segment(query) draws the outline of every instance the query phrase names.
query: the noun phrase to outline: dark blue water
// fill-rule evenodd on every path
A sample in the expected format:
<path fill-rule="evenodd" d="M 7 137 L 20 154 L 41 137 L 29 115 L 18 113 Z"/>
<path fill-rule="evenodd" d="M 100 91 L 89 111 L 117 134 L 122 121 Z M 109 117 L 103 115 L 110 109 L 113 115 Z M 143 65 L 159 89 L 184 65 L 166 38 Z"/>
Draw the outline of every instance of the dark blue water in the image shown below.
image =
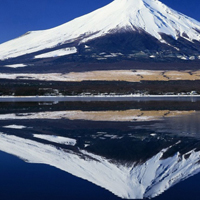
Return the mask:
<path fill-rule="evenodd" d="M 26 163 L 18 158 L 3 152 L 0 152 L 0 199 L 3 200 L 55 200 L 67 200 L 86 199 L 84 200 L 93 199 L 101 200 L 104 199 L 116 200 L 120 198 L 118 198 L 109 192 L 102 188 L 98 187 L 93 184 L 89 182 L 76 177 L 69 174 L 53 167 L 41 164 L 30 164 Z"/>
<path fill-rule="evenodd" d="M 86 200 L 100 200 L 104 199 L 109 200 L 117 200 L 121 199 L 109 192 L 104 189 L 97 186 L 89 182 L 73 176 L 68 173 L 62 171 L 53 167 L 41 164 L 30 164 L 26 163 L 18 158 L 3 152 L 0 152 L 0 199 L 3 200 L 55 200 L 75 200 L 79 199 Z M 200 179 L 200 173 L 176 185 L 158 197 L 155 198 L 155 200 L 200 200 L 200 191 L 199 187 Z"/>
<path fill-rule="evenodd" d="M 70 150 L 76 154 L 79 149 L 88 151 L 96 155 L 102 156 L 112 160 L 117 163 L 133 163 L 139 160 L 145 162 L 147 158 L 150 158 L 168 146 L 175 143 L 180 140 L 183 142 L 167 156 L 171 156 L 178 151 L 188 152 L 195 148 L 200 148 L 199 136 L 200 131 L 199 128 L 200 112 L 194 112 L 194 113 L 184 114 L 179 117 L 167 117 L 162 120 L 148 121 L 125 121 L 127 122 L 84 120 L 71 120 L 62 118 L 58 119 L 19 119 L 11 118 L 4 120 L 0 119 L 0 133 L 7 135 L 11 135 L 32 141 L 54 146 L 58 149 Z M 17 157 L 0 151 L 0 200 L 81 200 L 117 200 L 122 199 L 103 188 L 95 185 L 88 181 L 79 178 L 61 170 L 51 166 L 43 164 L 36 164 L 28 163 Z M 200 173 L 176 185 L 154 199 L 157 200 L 200 200 L 200 191 L 199 187 L 200 179 Z M 32 134 L 51 135 L 77 139 L 77 143 L 75 147 L 61 145 L 54 143 L 34 138 Z M 23 112 L 33 112 L 32 108 L 27 105 L 25 111 L 20 107 L 14 106 L 12 112 L 2 109 L 2 115 Z M 10 129 L 3 127 L 11 124 L 25 125 L 26 129 Z M 181 107 L 179 103 L 175 103 L 170 107 L 174 111 L 181 109 L 183 112 L 187 104 Z M 112 140 L 104 135 L 114 135 L 121 139 Z M 145 101 L 142 110 L 152 110 L 147 105 Z M 40 112 L 40 105 L 34 107 L 34 112 Z M 163 108 L 161 103 L 158 108 L 152 107 L 156 110 L 167 110 Z M 60 105 L 59 110 L 65 110 L 65 106 Z M 157 137 L 152 137 L 150 133 L 156 133 Z M 91 143 L 89 147 L 84 146 L 87 142 Z M 46 110 L 49 110 L 48 104 Z"/>
<path fill-rule="evenodd" d="M 200 198 L 200 190 L 199 186 L 200 180 L 200 174 L 198 174 L 184 181 L 179 183 L 162 194 L 158 197 L 154 198 L 154 200 L 199 200 Z"/>

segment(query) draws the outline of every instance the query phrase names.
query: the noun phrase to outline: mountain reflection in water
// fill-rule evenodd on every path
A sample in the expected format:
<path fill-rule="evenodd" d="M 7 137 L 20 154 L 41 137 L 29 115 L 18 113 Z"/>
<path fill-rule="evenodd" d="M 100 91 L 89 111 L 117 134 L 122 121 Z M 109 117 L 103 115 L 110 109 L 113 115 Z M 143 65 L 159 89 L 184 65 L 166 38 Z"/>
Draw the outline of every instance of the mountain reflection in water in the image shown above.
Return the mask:
<path fill-rule="evenodd" d="M 200 115 L 199 111 L 178 109 L 168 109 L 160 107 L 154 110 L 141 107 L 141 109 L 130 107 L 130 109 L 120 110 L 66 110 L 62 106 L 57 110 L 49 111 L 49 104 L 41 111 L 40 106 L 34 109 L 26 105 L 26 109 L 9 109 L 0 113 L 0 142 L 1 140 L 0 150 L 16 156 L 27 162 L 34 163 L 42 163 L 56 167 L 73 175 L 89 181 L 108 190 L 119 197 L 127 199 L 137 199 L 152 198 L 162 193 L 174 185 L 191 176 L 200 172 L 200 162 L 199 121 Z"/>

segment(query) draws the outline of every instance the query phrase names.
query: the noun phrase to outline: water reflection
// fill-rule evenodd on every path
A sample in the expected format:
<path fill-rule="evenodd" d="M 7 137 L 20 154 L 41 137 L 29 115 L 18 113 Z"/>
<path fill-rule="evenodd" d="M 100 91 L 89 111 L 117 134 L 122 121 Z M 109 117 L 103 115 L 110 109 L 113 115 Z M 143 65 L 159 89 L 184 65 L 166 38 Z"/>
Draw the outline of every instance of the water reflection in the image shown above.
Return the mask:
<path fill-rule="evenodd" d="M 108 190 L 119 197 L 129 199 L 137 199 L 152 198 L 162 193 L 174 185 L 191 176 L 200 172 L 200 160 L 199 123 L 200 113 L 194 110 L 162 109 L 162 107 L 158 107 L 154 110 L 141 107 L 141 109 L 135 109 L 115 110 L 109 109 L 97 111 L 91 110 L 70 110 L 66 111 L 64 106 L 58 110 L 49 111 L 49 106 L 47 105 L 46 110 L 41 111 L 40 107 L 33 111 L 26 106 L 25 110 L 21 109 L 14 112 L 9 109 L 0 114 L 0 150 L 16 156 L 27 162 L 34 163 L 42 163 L 53 166 L 81 178 L 89 181 Z"/>
<path fill-rule="evenodd" d="M 36 112 L 32 113 L 32 112 L 27 113 L 7 114 L 0 114 L 0 119 L 3 120 L 14 119 L 18 120 L 23 119 L 61 119 L 80 120 L 103 121 L 118 121 L 120 122 L 125 121 L 123 122 L 130 121 L 146 121 L 157 120 L 161 119 L 165 117 L 171 117 L 175 116 L 188 115 L 195 112 L 194 110 L 190 111 L 181 111 L 159 110 L 147 110 L 134 109 L 130 110 L 126 110 L 108 111 L 86 111 L 74 110 L 68 111 Z"/>
<path fill-rule="evenodd" d="M 197 112 L 188 114 L 180 116 L 175 117 L 167 118 L 161 123 L 156 123 L 147 128 L 152 130 L 152 131 L 169 133 L 182 136 L 187 136 L 191 137 L 200 138 L 200 113 L 199 111 Z"/>

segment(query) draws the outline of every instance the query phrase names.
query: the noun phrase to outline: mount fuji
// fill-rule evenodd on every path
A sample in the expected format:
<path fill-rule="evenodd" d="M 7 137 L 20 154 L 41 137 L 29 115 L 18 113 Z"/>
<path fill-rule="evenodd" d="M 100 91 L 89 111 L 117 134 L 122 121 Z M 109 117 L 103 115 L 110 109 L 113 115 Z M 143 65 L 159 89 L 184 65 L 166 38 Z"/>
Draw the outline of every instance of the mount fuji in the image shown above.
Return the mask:
<path fill-rule="evenodd" d="M 30 31 L 18 38 L 4 43 L 0 45 L 0 64 L 14 64 L 19 63 L 31 64 L 45 62 L 62 62 L 64 63 L 73 61 L 77 62 L 86 62 L 90 61 L 101 62 L 121 60 L 160 60 L 164 61 L 169 60 L 200 60 L 200 22 L 197 21 L 168 7 L 157 0 L 115 0 L 107 5 L 86 15 L 82 16 L 62 25 L 51 29 L 39 31 Z"/>

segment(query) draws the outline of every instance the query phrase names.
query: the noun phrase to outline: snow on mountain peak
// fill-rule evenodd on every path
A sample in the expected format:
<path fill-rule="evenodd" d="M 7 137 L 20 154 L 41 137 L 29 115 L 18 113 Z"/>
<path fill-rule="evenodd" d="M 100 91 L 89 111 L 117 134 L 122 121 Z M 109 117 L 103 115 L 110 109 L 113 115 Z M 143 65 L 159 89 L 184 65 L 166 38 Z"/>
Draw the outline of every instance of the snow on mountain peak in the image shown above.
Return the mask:
<path fill-rule="evenodd" d="M 149 34 L 164 43 L 161 34 L 171 35 L 171 36 L 176 39 L 183 36 L 187 40 L 191 41 L 195 40 L 200 41 L 200 23 L 195 20 L 173 10 L 157 0 L 114 0 L 113 2 L 84 16 L 77 18 L 69 22 L 54 28 L 42 31 L 33 31 L 18 38 L 7 42 L 0 45 L 0 58 L 1 60 L 35 52 L 49 48 L 53 48 L 57 46 L 75 41 L 79 41 L 79 44 L 105 35 L 111 33 L 123 31 L 142 31 Z"/>

